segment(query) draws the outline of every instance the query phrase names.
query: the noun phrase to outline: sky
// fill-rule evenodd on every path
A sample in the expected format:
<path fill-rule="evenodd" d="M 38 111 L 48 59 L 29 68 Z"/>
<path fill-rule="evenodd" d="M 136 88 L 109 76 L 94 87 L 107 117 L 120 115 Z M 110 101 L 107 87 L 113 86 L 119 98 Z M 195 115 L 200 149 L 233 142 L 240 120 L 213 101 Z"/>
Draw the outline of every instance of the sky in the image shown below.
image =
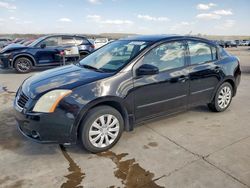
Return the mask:
<path fill-rule="evenodd" d="M 223 35 L 250 35 L 250 0 L 39 0 L 0 0 L 0 33 L 79 33 L 83 34 L 116 33 L 158 34 L 194 34 Z"/>

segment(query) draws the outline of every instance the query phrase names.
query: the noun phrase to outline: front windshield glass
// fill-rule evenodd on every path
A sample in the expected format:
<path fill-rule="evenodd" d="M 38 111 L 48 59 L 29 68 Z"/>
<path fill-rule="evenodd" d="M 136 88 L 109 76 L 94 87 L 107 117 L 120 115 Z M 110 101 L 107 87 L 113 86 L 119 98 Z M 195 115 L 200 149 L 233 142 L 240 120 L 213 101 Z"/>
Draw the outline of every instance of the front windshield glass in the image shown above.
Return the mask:
<path fill-rule="evenodd" d="M 37 39 L 27 46 L 31 47 L 34 47 L 39 43 L 47 37 L 41 37 Z"/>
<path fill-rule="evenodd" d="M 121 68 L 128 63 L 131 59 L 137 55 L 144 49 L 149 45 L 149 42 L 141 41 L 132 41 L 120 40 L 111 43 L 99 49 L 91 54 L 80 61 L 80 65 L 83 66 L 89 67 L 90 66 L 96 69 L 98 69 L 105 72 L 115 72 Z"/>

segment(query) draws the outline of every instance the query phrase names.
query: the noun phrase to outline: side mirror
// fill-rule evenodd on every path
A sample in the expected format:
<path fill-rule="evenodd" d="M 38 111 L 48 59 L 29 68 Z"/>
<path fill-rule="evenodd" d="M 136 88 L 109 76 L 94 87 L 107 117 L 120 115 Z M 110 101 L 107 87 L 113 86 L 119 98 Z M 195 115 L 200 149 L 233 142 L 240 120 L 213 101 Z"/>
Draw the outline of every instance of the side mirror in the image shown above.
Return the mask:
<path fill-rule="evenodd" d="M 147 75 L 151 75 L 158 74 L 159 72 L 159 70 L 156 66 L 148 64 L 143 64 L 145 65 L 141 65 L 136 71 L 137 76 Z"/>
<path fill-rule="evenodd" d="M 43 42 L 40 46 L 40 48 L 43 48 L 41 49 L 46 48 L 46 44 L 44 43 Z"/>

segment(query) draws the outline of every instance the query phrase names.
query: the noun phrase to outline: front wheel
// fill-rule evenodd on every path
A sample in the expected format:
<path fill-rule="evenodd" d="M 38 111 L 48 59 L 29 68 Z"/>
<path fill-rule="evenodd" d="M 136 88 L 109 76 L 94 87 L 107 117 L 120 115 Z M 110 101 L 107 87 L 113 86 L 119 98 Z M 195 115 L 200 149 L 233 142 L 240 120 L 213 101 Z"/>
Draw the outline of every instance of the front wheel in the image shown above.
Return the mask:
<path fill-rule="evenodd" d="M 216 112 L 220 112 L 224 111 L 229 107 L 232 100 L 233 93 L 233 89 L 231 84 L 227 82 L 226 82 L 222 84 L 218 89 L 212 102 L 208 104 L 208 106 L 211 110 Z"/>
<path fill-rule="evenodd" d="M 18 73 L 26 73 L 30 72 L 32 68 L 32 64 L 31 60 L 25 57 L 19 57 L 21 58 L 17 58 L 14 63 L 14 67 Z"/>
<path fill-rule="evenodd" d="M 115 145 L 120 138 L 123 131 L 124 125 L 124 121 L 120 113 L 115 109 L 109 106 L 99 106 L 90 110 L 81 125 L 80 130 L 80 137 L 82 144 L 84 148 L 93 153 L 96 153 L 105 151 L 109 149 L 114 145 Z"/>

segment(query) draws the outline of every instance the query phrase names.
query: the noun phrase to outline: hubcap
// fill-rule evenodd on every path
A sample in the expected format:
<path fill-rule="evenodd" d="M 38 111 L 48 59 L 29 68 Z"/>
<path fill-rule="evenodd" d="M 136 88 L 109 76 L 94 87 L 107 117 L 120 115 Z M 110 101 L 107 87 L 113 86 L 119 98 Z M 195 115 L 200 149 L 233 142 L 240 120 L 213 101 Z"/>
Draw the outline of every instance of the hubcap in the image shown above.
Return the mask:
<path fill-rule="evenodd" d="M 28 60 L 24 59 L 20 59 L 17 63 L 17 68 L 22 72 L 24 72 L 30 69 L 30 62 Z"/>
<path fill-rule="evenodd" d="M 92 145 L 99 148 L 107 147 L 108 146 L 114 142 L 118 135 L 119 131 L 120 128 L 118 119 L 114 116 L 110 114 L 106 114 L 97 118 L 93 123 L 90 128 L 89 133 L 89 139 Z"/>
<path fill-rule="evenodd" d="M 226 108 L 229 104 L 231 99 L 232 93 L 231 89 L 229 88 L 231 87 L 226 86 L 222 88 L 219 94 L 218 99 L 218 104 L 221 109 L 222 109 Z"/>

